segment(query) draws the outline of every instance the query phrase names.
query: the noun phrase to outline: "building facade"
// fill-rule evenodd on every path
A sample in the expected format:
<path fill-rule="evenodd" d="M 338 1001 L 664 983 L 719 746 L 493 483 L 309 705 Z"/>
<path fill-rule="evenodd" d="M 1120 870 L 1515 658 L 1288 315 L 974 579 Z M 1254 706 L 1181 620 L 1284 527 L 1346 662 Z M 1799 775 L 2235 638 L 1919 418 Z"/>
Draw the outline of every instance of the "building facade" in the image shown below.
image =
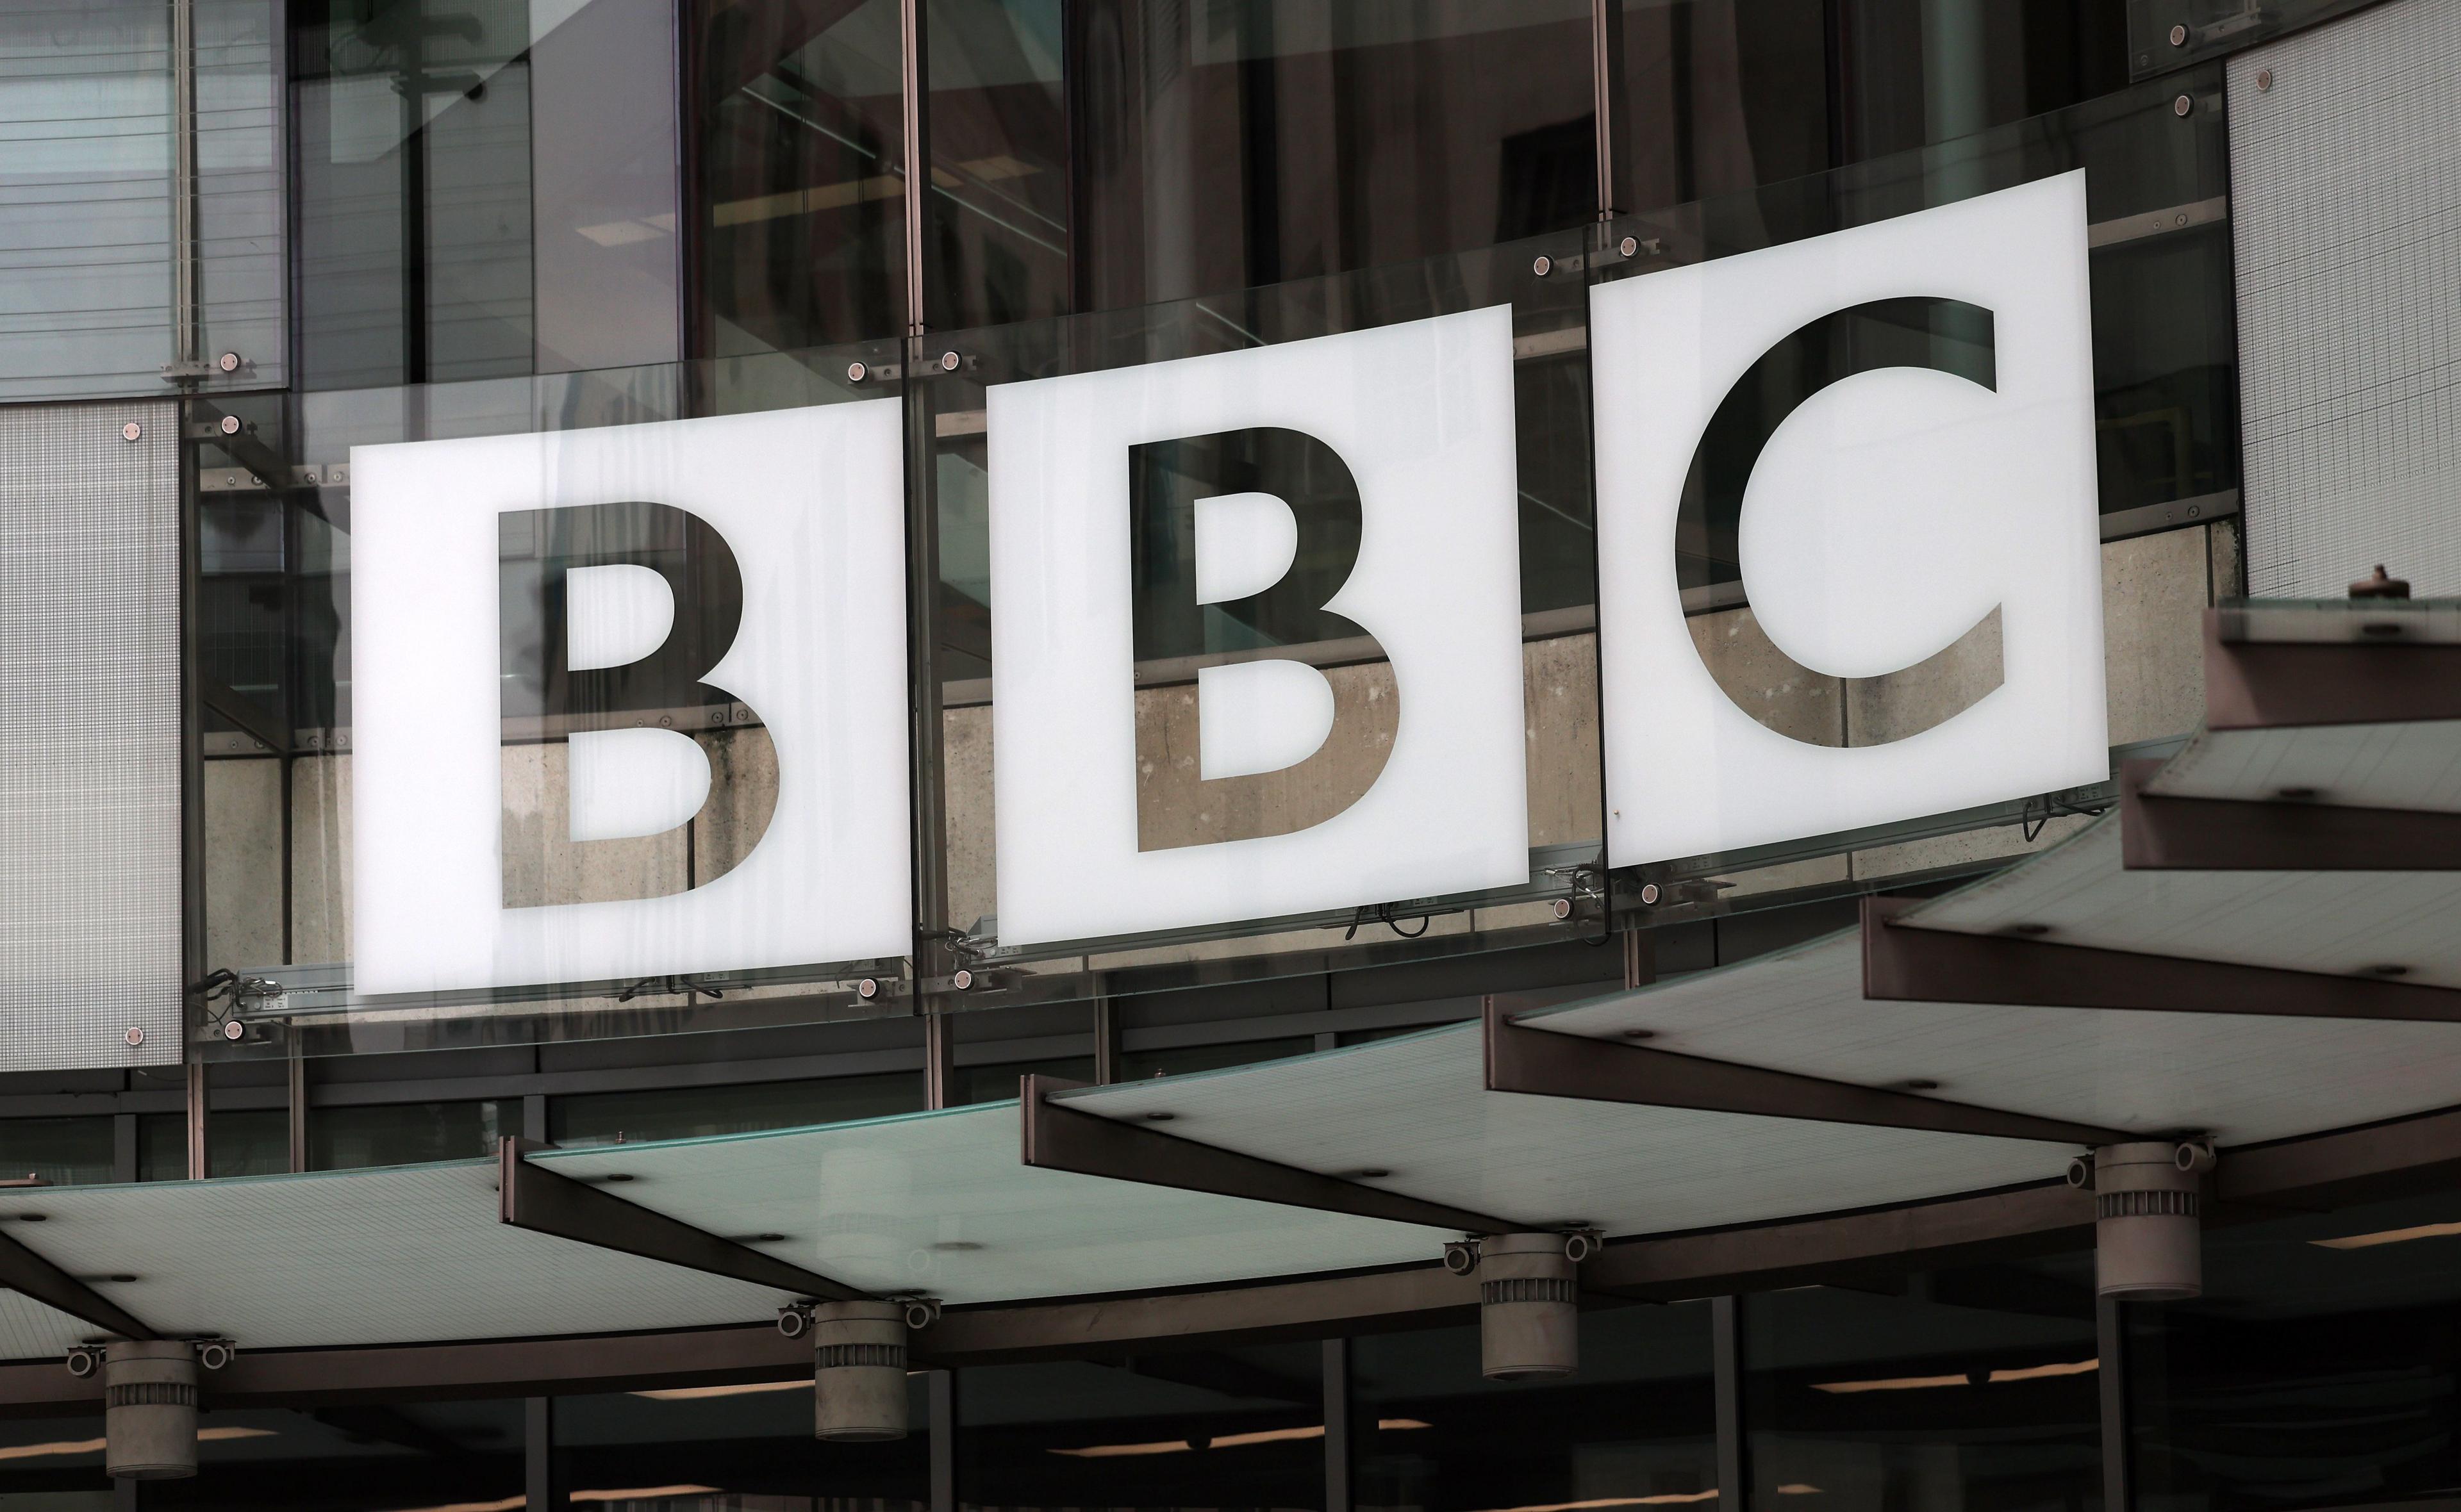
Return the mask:
<path fill-rule="evenodd" d="M 24 0 L 0 24 L 0 1506 L 781 1512 L 1062 1508 L 2275 1512 L 2449 1502 L 2461 1483 L 2461 2 L 2381 0 Z"/>

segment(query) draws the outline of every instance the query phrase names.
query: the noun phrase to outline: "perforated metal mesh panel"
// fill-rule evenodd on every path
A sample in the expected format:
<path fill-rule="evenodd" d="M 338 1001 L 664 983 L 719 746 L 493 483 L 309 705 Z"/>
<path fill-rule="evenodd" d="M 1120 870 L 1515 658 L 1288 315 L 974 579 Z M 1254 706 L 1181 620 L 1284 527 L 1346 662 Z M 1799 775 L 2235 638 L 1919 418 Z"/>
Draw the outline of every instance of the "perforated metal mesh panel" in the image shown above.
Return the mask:
<path fill-rule="evenodd" d="M 2334 596 L 2381 561 L 2425 594 L 2461 593 L 2461 6 L 2438 0 L 2396 0 L 2234 59 L 2228 71 L 2250 592 L 2261 597 Z"/>
<path fill-rule="evenodd" d="M 0 409 L 0 1070 L 163 1064 L 180 1060 L 181 948 L 177 411 L 160 402 Z M 139 440 L 122 437 L 130 421 L 141 427 Z M 143 1031 L 139 1046 L 124 1042 L 131 1028 Z"/>

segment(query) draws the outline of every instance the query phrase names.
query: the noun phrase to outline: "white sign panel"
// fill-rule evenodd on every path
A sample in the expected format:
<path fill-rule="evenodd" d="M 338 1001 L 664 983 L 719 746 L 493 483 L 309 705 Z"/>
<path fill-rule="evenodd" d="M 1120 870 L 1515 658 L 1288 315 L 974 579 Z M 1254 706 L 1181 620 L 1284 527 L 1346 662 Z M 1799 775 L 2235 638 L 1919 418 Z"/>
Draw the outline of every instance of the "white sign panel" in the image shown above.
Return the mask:
<path fill-rule="evenodd" d="M 1510 310 L 1501 307 L 1375 330 L 1128 369 L 996 386 L 988 391 L 998 933 L 1004 945 L 1087 938 L 1366 905 L 1521 883 L 1528 877 Z M 1344 713 L 1331 679 L 1303 660 L 1250 652 L 1200 668 L 1192 684 L 1201 738 L 1166 758 L 1197 762 L 1208 791 L 1293 767 L 1347 744 L 1340 720 L 1391 721 L 1389 744 L 1356 796 L 1342 788 L 1329 816 L 1201 843 L 1141 831 L 1139 764 L 1165 757 L 1140 748 L 1138 616 L 1237 602 L 1272 606 L 1278 622 L 1375 648 L 1390 666 L 1392 706 Z M 1152 551 L 1131 557 L 1147 525 L 1183 527 L 1193 571 L 1157 581 Z M 1144 522 L 1132 475 L 1166 479 L 1186 520 Z M 1188 456 L 1238 458 L 1218 489 L 1188 483 Z"/>
<path fill-rule="evenodd" d="M 354 988 L 380 994 L 706 972 L 902 956 L 910 950 L 902 485 L 898 402 L 885 399 L 798 410 L 588 430 L 363 447 L 353 449 Z M 683 674 L 751 708 L 777 764 L 773 807 L 747 854 L 713 881 L 663 895 L 581 903 L 509 897 L 503 818 L 506 773 L 500 588 L 500 516 L 534 510 L 569 522 L 597 510 L 645 512 L 695 534 L 701 568 L 723 563 L 723 606 L 682 602 L 674 582 L 634 564 L 575 562 L 561 577 L 563 665 L 574 680 L 684 647 L 683 623 L 721 625 L 697 644 L 723 653 Z M 651 835 L 691 822 L 711 794 L 712 765 L 696 741 L 655 726 L 573 732 L 557 846 Z"/>
<path fill-rule="evenodd" d="M 2084 176 L 2079 172 L 1863 227 L 1599 287 L 1592 299 L 1609 862 L 1623 866 L 1883 823 L 2097 781 L 2108 777 Z M 1678 553 L 1714 555 L 1730 540 L 1750 609 L 1685 621 Z M 1836 678 L 1833 724 L 1786 729 L 1770 709 L 1816 677 Z"/>

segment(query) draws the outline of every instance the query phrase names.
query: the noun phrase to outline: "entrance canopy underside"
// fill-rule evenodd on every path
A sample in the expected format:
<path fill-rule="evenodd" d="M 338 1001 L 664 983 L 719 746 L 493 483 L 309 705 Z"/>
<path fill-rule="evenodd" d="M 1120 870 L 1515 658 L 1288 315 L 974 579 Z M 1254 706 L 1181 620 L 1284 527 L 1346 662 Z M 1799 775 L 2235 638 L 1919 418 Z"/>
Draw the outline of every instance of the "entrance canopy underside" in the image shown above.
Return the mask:
<path fill-rule="evenodd" d="M 2353 810 L 2392 811 L 2431 828 L 2461 813 L 2461 652 L 2441 607 L 2330 610 L 2400 625 L 2392 635 L 2320 637 L 2318 609 L 2268 639 L 2265 614 L 2224 610 L 2211 628 L 2211 727 L 2163 768 L 2126 780 L 2127 802 L 2063 844 L 1961 891 L 1914 905 L 1875 900 L 1859 929 L 1743 965 L 1563 1006 L 1488 1003 L 1486 1020 L 1264 1065 L 1107 1087 L 1029 1086 L 1025 1100 L 818 1128 L 660 1143 L 507 1151 L 503 1161 L 193 1182 L 0 1191 L 0 1355 L 35 1360 L 113 1331 L 59 1306 L 99 1297 L 163 1336 L 230 1336 L 248 1352 L 759 1325 L 802 1294 L 708 1252 L 746 1250 L 869 1295 L 932 1297 L 953 1309 L 1207 1288 L 1378 1267 L 1433 1267 L 1461 1213 L 1520 1227 L 1597 1226 L 1613 1241 L 1797 1220 L 2060 1181 L 2070 1157 L 2100 1139 L 2210 1135 L 2223 1153 L 2461 1105 L 2461 849 L 2433 868 L 2368 869 L 2381 830 L 2334 828 Z M 2220 833 L 2321 858 L 2309 868 L 2145 863 L 2148 844 Z M 500 1185 L 525 1167 L 591 1189 L 583 1227 L 519 1218 Z M 1490 1089 L 1546 1064 L 1563 1036 L 1582 1041 L 1582 1075 L 1536 1093 Z M 729 1245 L 674 1248 L 676 1223 Z M 1939 982 L 1974 984 L 1950 1001 L 1918 990 Z"/>

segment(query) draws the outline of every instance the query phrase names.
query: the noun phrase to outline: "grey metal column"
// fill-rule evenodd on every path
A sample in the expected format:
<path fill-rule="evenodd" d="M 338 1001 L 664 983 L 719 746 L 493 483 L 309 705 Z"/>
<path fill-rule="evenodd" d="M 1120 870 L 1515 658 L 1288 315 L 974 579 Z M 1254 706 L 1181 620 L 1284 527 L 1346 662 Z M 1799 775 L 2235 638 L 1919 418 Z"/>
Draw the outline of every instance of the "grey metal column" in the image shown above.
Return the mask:
<path fill-rule="evenodd" d="M 287 1122 L 289 1150 L 288 1169 L 293 1173 L 304 1172 L 310 1168 L 309 1104 L 305 1058 L 295 1032 L 291 1040 L 288 1071 Z"/>
<path fill-rule="evenodd" d="M 925 1089 L 927 1109 L 937 1110 L 956 1105 L 955 1070 L 953 1056 L 953 1032 L 948 1016 L 945 1012 L 927 1012 L 924 1017 L 925 1038 Z"/>
<path fill-rule="evenodd" d="M 193 0 L 170 0 L 174 164 L 172 193 L 172 293 L 174 334 L 174 370 L 183 373 L 201 358 L 198 260 L 198 166 L 196 130 L 197 110 Z"/>
<path fill-rule="evenodd" d="M 566 1487 L 561 1483 L 553 1440 L 554 1398 L 534 1396 L 525 1400 L 524 1448 L 526 1512 L 568 1512 L 565 1497 Z"/>
<path fill-rule="evenodd" d="M 1615 104 L 1621 92 L 1623 73 L 1622 43 L 1624 0 L 1592 0 L 1593 89 L 1595 139 L 1597 222 L 1608 222 L 1616 214 L 1615 183 L 1616 154 Z"/>
<path fill-rule="evenodd" d="M 1353 1512 L 1355 1499 L 1354 1417 L 1349 1339 L 1333 1338 L 1322 1341 L 1321 1383 L 1325 1432 L 1323 1441 L 1325 1482 L 1324 1512 Z"/>
<path fill-rule="evenodd" d="M 957 1512 L 956 1458 L 956 1383 L 954 1371 L 935 1370 L 928 1374 L 930 1432 L 929 1438 L 930 1493 L 931 1512 Z"/>
<path fill-rule="evenodd" d="M 1119 1068 L 1120 1035 L 1116 1000 L 1107 994 L 1095 999 L 1095 1082 L 1102 1085 L 1113 1084 L 1121 1080 Z M 1318 1035 L 1317 1049 L 1329 1048 L 1322 1042 L 1326 1036 Z"/>
<path fill-rule="evenodd" d="M 926 0 L 900 0 L 903 107 L 905 201 L 906 329 L 909 337 L 918 337 L 926 331 L 925 288 L 928 204 L 931 188 L 929 166 L 925 19 Z"/>
<path fill-rule="evenodd" d="M 1712 1298 L 1713 1359 L 1719 1501 L 1722 1512 L 1741 1512 L 1752 1504 L 1748 1475 L 1749 1459 L 1744 1409 L 1743 1349 L 1741 1313 L 1742 1298 L 1730 1295 Z"/>
<path fill-rule="evenodd" d="M 2128 1381 L 2127 1304 L 2115 1297 L 2098 1297 L 2096 1310 L 2099 1410 L 2105 1512 L 2131 1512 L 2134 1492 Z"/>

